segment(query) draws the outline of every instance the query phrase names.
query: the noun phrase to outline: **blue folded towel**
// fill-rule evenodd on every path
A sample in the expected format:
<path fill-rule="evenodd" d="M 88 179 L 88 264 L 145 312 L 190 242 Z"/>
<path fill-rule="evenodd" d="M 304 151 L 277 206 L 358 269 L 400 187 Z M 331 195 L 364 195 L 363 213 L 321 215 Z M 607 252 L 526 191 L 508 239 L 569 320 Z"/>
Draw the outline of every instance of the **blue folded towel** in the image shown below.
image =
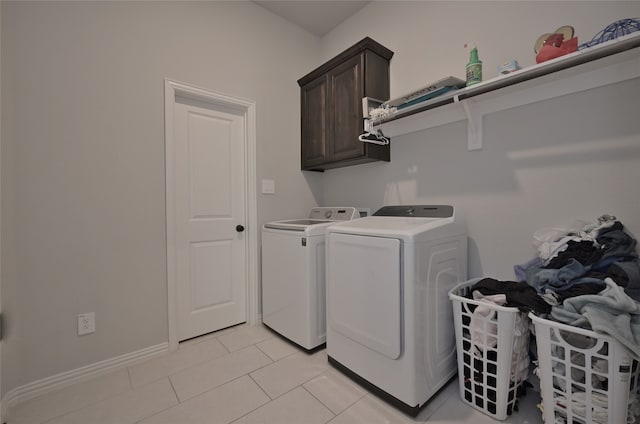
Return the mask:
<path fill-rule="evenodd" d="M 557 321 L 583 328 L 589 328 L 596 332 L 609 335 L 625 346 L 640 359 L 640 303 L 627 295 L 622 287 L 618 286 L 611 278 L 605 278 L 605 282 L 607 286 L 600 294 L 578 296 L 566 299 L 562 305 L 552 307 L 551 317 Z"/>

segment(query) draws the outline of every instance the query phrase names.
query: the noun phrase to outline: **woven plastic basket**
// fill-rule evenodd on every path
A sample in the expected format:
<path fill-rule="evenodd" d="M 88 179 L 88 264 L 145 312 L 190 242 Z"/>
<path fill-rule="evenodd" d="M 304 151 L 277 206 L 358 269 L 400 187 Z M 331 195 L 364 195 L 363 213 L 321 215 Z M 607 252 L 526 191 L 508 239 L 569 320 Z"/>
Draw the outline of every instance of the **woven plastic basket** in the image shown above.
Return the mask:
<path fill-rule="evenodd" d="M 545 423 L 563 422 L 576 423 L 625 424 L 629 414 L 635 415 L 640 373 L 638 362 L 624 346 L 609 336 L 530 315 L 535 327 L 539 364 L 539 371 Z"/>
<path fill-rule="evenodd" d="M 458 366 L 459 390 L 461 399 L 469 405 L 498 420 L 505 420 L 516 408 L 518 390 L 528 375 L 529 321 L 526 313 L 521 312 L 516 308 L 498 306 L 467 298 L 472 286 L 481 279 L 475 279 L 460 284 L 450 291 L 449 296 L 453 304 Z"/>

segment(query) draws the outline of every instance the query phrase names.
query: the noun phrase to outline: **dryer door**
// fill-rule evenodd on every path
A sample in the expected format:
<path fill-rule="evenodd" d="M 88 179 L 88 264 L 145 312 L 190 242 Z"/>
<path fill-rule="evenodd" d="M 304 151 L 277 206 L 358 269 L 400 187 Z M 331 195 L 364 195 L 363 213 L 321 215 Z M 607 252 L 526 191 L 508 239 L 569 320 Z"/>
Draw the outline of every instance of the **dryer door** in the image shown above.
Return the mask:
<path fill-rule="evenodd" d="M 330 232 L 327 237 L 327 307 L 328 323 L 335 331 L 356 342 L 392 359 L 398 359 L 402 350 L 402 290 L 401 267 L 402 256 L 400 240 L 395 239 L 335 233 Z"/>

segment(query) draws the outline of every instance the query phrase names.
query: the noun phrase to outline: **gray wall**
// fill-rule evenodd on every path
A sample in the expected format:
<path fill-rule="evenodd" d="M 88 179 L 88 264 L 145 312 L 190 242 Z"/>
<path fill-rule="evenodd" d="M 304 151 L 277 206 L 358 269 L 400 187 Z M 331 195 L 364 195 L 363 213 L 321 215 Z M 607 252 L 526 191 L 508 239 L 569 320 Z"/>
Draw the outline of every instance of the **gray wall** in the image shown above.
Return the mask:
<path fill-rule="evenodd" d="M 640 93 L 640 79 L 486 115 L 484 119 L 484 150 L 468 152 L 466 121 L 441 126 L 392 139 L 390 163 L 376 163 L 329 171 L 324 174 L 324 201 L 328 204 L 356 204 L 376 209 L 385 204 L 440 203 L 457 205 L 467 216 L 470 243 L 469 254 L 470 277 L 489 276 L 513 279 L 512 266 L 533 258 L 532 234 L 541 227 L 567 227 L 577 219 L 592 221 L 605 212 L 618 216 L 634 234 L 640 235 L 640 203 L 637 198 L 640 175 L 640 124 L 636 102 Z M 447 75 L 463 77 L 468 55 L 463 47 L 465 42 L 477 42 L 485 79 L 495 77 L 497 64 L 514 57 L 525 67 L 535 63 L 533 45 L 538 36 L 567 24 L 573 25 L 580 40 L 587 41 L 607 25 L 621 18 L 640 17 L 640 2 L 373 2 L 323 39 L 323 57 L 331 57 L 348 44 L 368 35 L 395 52 L 391 67 L 391 98 L 397 97 Z"/>
<path fill-rule="evenodd" d="M 303 215 L 318 202 L 313 193 L 320 193 L 318 176 L 305 176 L 299 169 L 299 89 L 295 80 L 319 64 L 321 40 L 250 2 L 2 2 L 2 230 L 2 308 L 6 321 L 2 357 L 2 393 L 23 384 L 167 341 L 167 293 L 165 224 L 164 81 L 166 77 L 257 102 L 257 179 L 275 178 L 277 194 L 258 198 L 258 222 Z M 76 313 L 95 311 L 97 332 L 80 338 L 76 334 Z"/>

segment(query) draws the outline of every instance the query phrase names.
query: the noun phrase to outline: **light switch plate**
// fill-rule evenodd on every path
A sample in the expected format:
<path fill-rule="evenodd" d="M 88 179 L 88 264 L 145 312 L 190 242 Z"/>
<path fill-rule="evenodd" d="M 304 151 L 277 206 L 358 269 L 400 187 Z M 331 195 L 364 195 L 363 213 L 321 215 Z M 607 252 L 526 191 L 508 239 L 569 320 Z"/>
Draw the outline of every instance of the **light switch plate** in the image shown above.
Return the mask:
<path fill-rule="evenodd" d="M 275 194 L 275 181 L 271 179 L 262 179 L 262 193 L 265 194 Z"/>

